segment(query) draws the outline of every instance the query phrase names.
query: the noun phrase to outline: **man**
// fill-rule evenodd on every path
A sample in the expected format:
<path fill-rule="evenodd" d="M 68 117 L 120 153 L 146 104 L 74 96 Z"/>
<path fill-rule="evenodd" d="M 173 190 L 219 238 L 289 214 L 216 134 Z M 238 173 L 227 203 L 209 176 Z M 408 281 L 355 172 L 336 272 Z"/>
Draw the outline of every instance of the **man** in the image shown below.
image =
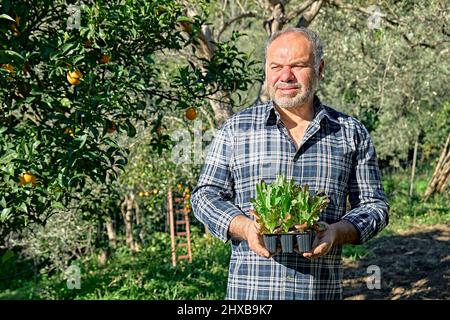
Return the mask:
<path fill-rule="evenodd" d="M 388 206 L 382 186 L 374 148 L 366 128 L 357 120 L 322 104 L 315 94 L 316 88 L 324 73 L 323 47 L 319 38 L 314 32 L 303 28 L 290 28 L 272 35 L 266 48 L 266 84 L 271 100 L 266 104 L 248 108 L 227 120 L 219 131 L 211 145 L 197 186 L 193 192 L 191 201 L 195 216 L 206 225 L 213 235 L 224 241 L 231 240 L 232 248 L 226 299 L 342 299 L 342 277 L 341 254 L 343 243 L 358 244 L 366 242 L 388 224 Z M 271 255 L 264 245 L 259 227 L 250 213 L 251 207 L 250 199 L 256 196 L 256 184 L 263 179 L 270 184 L 279 174 L 301 185 L 308 184 L 311 191 L 323 190 L 329 196 L 330 204 L 320 217 L 325 230 L 318 232 L 310 252 L 301 255 L 297 253 L 282 253 Z M 352 209 L 346 213 L 347 194 Z"/>

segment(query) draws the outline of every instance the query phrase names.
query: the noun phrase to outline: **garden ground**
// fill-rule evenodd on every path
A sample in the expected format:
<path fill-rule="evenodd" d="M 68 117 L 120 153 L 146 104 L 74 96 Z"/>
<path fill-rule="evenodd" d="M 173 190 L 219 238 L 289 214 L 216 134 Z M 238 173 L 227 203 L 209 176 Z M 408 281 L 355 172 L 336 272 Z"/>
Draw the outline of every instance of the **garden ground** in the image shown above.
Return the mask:
<path fill-rule="evenodd" d="M 413 225 L 407 230 L 399 231 L 394 234 L 384 235 L 373 240 L 368 247 L 372 254 L 357 261 L 344 257 L 344 293 L 345 299 L 363 300 L 382 299 L 450 299 L 450 254 L 449 250 L 450 232 L 450 227 L 444 223 L 432 226 L 420 225 Z M 366 283 L 366 279 L 369 275 L 366 268 L 371 265 L 376 265 L 380 267 L 381 273 L 381 289 L 368 290 Z"/>

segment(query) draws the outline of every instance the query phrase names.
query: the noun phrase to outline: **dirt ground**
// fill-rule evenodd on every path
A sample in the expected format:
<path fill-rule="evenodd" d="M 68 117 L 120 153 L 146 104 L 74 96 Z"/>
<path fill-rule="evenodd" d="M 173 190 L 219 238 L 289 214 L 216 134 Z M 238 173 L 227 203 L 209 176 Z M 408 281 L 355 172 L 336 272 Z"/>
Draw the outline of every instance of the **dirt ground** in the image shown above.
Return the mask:
<path fill-rule="evenodd" d="M 444 225 L 412 227 L 407 231 L 396 234 L 373 239 L 367 246 L 373 255 L 358 261 L 352 261 L 344 258 L 344 299 L 356 300 L 391 299 L 416 300 L 439 299 L 450 299 L 450 226 Z M 372 265 L 379 266 L 381 273 L 381 288 L 368 290 L 366 279 L 374 273 L 368 273 L 366 268 Z"/>

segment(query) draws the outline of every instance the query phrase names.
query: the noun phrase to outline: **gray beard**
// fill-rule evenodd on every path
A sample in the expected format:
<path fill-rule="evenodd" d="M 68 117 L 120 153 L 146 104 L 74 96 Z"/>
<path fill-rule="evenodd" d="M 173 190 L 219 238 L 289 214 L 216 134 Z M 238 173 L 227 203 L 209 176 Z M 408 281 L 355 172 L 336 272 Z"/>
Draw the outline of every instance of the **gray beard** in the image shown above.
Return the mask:
<path fill-rule="evenodd" d="M 312 78 L 305 91 L 303 94 L 301 90 L 306 87 L 301 86 L 300 91 L 296 96 L 292 97 L 287 97 L 279 98 L 275 96 L 276 88 L 270 88 L 269 95 L 276 105 L 282 108 L 289 109 L 297 107 L 303 105 L 311 99 L 314 95 L 317 84 Z"/>

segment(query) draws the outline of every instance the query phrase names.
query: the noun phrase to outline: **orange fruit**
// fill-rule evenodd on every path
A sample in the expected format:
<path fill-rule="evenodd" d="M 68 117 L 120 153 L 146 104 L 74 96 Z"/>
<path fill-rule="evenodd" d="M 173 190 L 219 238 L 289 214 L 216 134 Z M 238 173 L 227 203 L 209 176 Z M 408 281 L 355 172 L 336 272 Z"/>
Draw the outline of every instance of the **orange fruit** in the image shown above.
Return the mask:
<path fill-rule="evenodd" d="M 139 192 L 139 196 L 142 197 L 144 196 L 144 193 L 143 192 Z"/>
<path fill-rule="evenodd" d="M 9 64 L 4 64 L 0 65 L 3 70 L 12 75 L 14 75 L 16 74 L 15 67 Z M 13 79 L 14 78 L 10 77 L 5 78 L 10 81 L 13 80 Z"/>
<path fill-rule="evenodd" d="M 106 54 L 102 54 L 101 58 L 101 62 L 104 64 L 108 64 L 110 62 L 111 58 L 110 56 Z"/>
<path fill-rule="evenodd" d="M 31 183 L 33 184 L 33 187 L 36 183 L 36 179 L 35 175 L 30 172 L 27 172 L 20 176 L 19 177 L 19 185 L 25 185 Z"/>
<path fill-rule="evenodd" d="M 66 77 L 68 82 L 72 85 L 78 85 L 80 82 L 80 80 L 83 76 L 82 72 L 78 70 L 74 70 L 76 71 L 71 71 L 67 72 L 67 76 Z"/>
<path fill-rule="evenodd" d="M 159 193 L 158 192 L 158 189 L 154 189 L 153 192 L 155 194 Z"/>
<path fill-rule="evenodd" d="M 189 187 L 186 187 L 184 192 L 187 193 L 191 192 L 190 191 Z"/>
<path fill-rule="evenodd" d="M 161 126 L 158 126 L 156 129 L 156 131 L 157 135 L 161 135 Z"/>
<path fill-rule="evenodd" d="M 185 114 L 186 118 L 191 121 L 196 119 L 197 115 L 196 109 L 194 107 L 190 107 L 186 109 Z"/>
<path fill-rule="evenodd" d="M 2 69 L 11 74 L 15 74 L 15 67 L 9 64 L 2 64 L 1 67 Z"/>
<path fill-rule="evenodd" d="M 147 190 L 145 193 L 144 191 L 144 196 L 148 196 L 147 197 L 149 196 L 149 192 Z"/>
<path fill-rule="evenodd" d="M 72 129 L 67 127 L 64 131 L 64 133 L 72 137 L 73 137 L 75 136 L 73 131 Z"/>
<path fill-rule="evenodd" d="M 182 185 L 180 182 L 177 186 L 178 190 L 181 190 L 183 186 Z"/>

